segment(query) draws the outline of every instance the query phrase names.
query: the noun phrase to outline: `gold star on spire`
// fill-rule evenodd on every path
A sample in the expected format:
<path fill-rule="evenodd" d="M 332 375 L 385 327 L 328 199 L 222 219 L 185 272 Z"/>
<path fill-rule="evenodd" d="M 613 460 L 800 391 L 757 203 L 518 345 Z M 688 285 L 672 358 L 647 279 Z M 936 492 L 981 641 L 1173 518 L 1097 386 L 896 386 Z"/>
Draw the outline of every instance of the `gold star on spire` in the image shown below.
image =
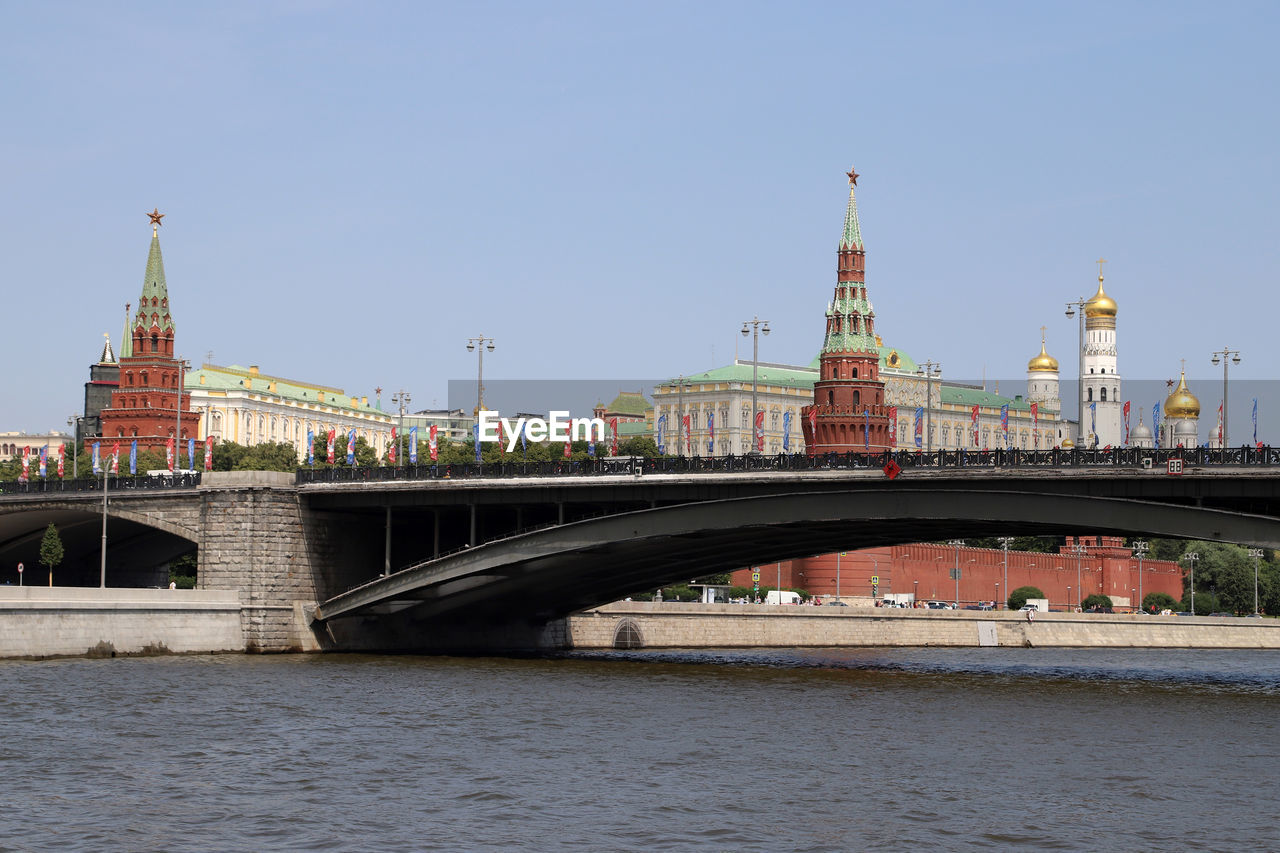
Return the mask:
<path fill-rule="evenodd" d="M 851 185 L 852 186 L 856 186 L 857 180 L 859 176 L 855 169 L 851 167 L 850 171 L 846 173 L 847 176 Z"/>
<path fill-rule="evenodd" d="M 150 222 L 153 226 L 153 235 L 157 233 L 158 227 L 162 224 L 161 220 L 164 218 L 165 214 L 161 214 L 158 212 L 158 208 L 153 208 L 151 213 L 145 214 L 150 218 Z"/>

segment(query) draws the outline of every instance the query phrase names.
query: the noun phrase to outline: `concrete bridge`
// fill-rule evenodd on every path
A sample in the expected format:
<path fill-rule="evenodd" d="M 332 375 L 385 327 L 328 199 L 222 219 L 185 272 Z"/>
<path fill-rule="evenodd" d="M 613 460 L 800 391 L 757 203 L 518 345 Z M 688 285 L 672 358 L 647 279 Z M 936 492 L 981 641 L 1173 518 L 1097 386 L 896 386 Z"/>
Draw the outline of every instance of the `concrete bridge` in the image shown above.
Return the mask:
<path fill-rule="evenodd" d="M 206 475 L 198 485 L 157 490 L 112 490 L 108 511 L 108 585 L 162 585 L 168 559 L 197 550 L 200 587 L 240 592 L 247 648 L 278 651 L 320 644 L 338 648 L 418 648 L 546 643 L 546 626 L 573 611 L 672 581 L 762 562 L 859 547 L 965 536 L 1099 533 L 1195 538 L 1280 548 L 1280 465 L 1191 467 L 1179 477 L 1141 468 L 920 469 L 892 480 L 877 469 L 671 473 L 298 483 L 292 475 L 248 471 Z M 48 492 L 0 496 L 0 565 L 8 574 L 19 559 L 28 564 L 27 582 L 46 580 L 35 556 L 44 527 L 52 521 L 62 530 L 69 554 L 54 583 L 97 586 L 101 530 L 101 493 Z"/>

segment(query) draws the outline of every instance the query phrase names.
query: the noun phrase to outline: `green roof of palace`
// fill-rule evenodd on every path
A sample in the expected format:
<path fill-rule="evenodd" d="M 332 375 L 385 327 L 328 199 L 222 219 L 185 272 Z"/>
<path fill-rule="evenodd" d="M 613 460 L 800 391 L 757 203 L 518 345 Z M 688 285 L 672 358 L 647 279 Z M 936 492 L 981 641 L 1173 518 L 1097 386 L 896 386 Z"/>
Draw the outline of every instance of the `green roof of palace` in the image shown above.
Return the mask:
<path fill-rule="evenodd" d="M 338 388 L 290 380 L 261 373 L 254 373 L 240 365 L 232 365 L 228 367 L 205 365 L 198 369 L 185 373 L 184 388 L 190 392 L 209 391 L 240 391 L 274 397 L 301 403 L 313 404 L 360 413 L 373 414 L 387 414 L 376 406 L 361 403 L 359 396 L 355 394 L 356 404 L 352 406 L 352 396 Z M 318 397 L 322 393 L 326 396 L 322 403 Z M 269 386 L 275 382 L 274 390 Z"/>
<path fill-rule="evenodd" d="M 623 391 L 606 407 L 606 411 L 622 415 L 637 416 L 643 416 L 651 405 L 641 392 L 629 392 Z"/>
<path fill-rule="evenodd" d="M 956 404 L 966 406 L 978 405 L 984 408 L 998 408 L 1007 404 L 1011 410 L 1030 411 L 1030 401 L 1022 398 L 1013 398 L 1004 396 L 983 389 L 964 386 L 951 386 L 942 384 L 939 393 L 941 404 Z"/>

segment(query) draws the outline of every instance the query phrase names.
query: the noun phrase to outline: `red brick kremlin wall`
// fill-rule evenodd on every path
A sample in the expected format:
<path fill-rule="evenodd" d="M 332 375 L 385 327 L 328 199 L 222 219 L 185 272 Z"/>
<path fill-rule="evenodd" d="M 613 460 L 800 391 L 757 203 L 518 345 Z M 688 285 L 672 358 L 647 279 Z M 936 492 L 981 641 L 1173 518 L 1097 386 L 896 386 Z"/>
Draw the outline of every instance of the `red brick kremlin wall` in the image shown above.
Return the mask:
<path fill-rule="evenodd" d="M 911 544 L 808 557 L 780 563 L 783 588 L 799 588 L 821 597 L 836 596 L 838 561 L 841 597 L 869 598 L 872 594 L 871 577 L 879 576 L 878 598 L 888 593 L 916 593 L 918 601 L 955 601 L 957 585 L 950 575 L 958 559 L 961 572 L 959 595 L 961 605 L 1008 599 L 1004 583 L 1004 553 L 1001 549 L 959 548 L 936 544 Z M 1077 557 L 1070 549 L 1077 539 L 1071 536 L 1056 554 L 1008 551 L 1008 587 L 1035 586 L 1044 591 L 1054 608 L 1072 607 L 1095 592 L 1110 596 L 1117 607 L 1128 607 L 1139 586 L 1138 560 L 1119 537 L 1079 537 L 1088 549 L 1077 565 Z M 1141 593 L 1164 592 L 1179 600 L 1182 595 L 1182 568 L 1170 561 L 1143 559 Z M 761 587 L 777 586 L 779 564 L 772 563 L 753 568 L 761 573 Z M 751 567 L 733 572 L 732 583 L 751 587 Z"/>

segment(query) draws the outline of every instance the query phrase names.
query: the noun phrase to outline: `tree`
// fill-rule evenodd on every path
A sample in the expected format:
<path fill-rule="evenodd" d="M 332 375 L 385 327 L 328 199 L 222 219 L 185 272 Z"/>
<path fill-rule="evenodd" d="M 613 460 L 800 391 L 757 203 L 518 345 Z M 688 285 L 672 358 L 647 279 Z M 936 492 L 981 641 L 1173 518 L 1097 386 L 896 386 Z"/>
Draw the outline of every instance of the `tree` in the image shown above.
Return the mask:
<path fill-rule="evenodd" d="M 1094 608 L 1104 608 L 1109 609 L 1113 607 L 1112 599 L 1108 596 L 1103 594 L 1094 593 L 1086 597 L 1081 604 L 1082 609 L 1087 610 Z"/>
<path fill-rule="evenodd" d="M 1148 612 L 1153 613 L 1157 613 L 1166 609 L 1172 610 L 1179 602 L 1168 594 L 1163 592 L 1153 592 L 1145 595 L 1142 602 L 1142 608 Z"/>
<path fill-rule="evenodd" d="M 1029 598 L 1042 599 L 1046 597 L 1042 590 L 1033 586 L 1025 586 L 1015 589 L 1009 596 L 1007 602 L 1009 610 L 1020 610 L 1026 603 Z"/>
<path fill-rule="evenodd" d="M 50 523 L 46 530 L 39 549 L 39 562 L 48 569 L 51 580 L 53 569 L 59 565 L 64 558 L 64 547 L 55 524 Z"/>
<path fill-rule="evenodd" d="M 198 554 L 194 551 L 172 560 L 169 566 L 170 581 L 179 589 L 192 589 L 196 586 L 198 559 Z"/>

